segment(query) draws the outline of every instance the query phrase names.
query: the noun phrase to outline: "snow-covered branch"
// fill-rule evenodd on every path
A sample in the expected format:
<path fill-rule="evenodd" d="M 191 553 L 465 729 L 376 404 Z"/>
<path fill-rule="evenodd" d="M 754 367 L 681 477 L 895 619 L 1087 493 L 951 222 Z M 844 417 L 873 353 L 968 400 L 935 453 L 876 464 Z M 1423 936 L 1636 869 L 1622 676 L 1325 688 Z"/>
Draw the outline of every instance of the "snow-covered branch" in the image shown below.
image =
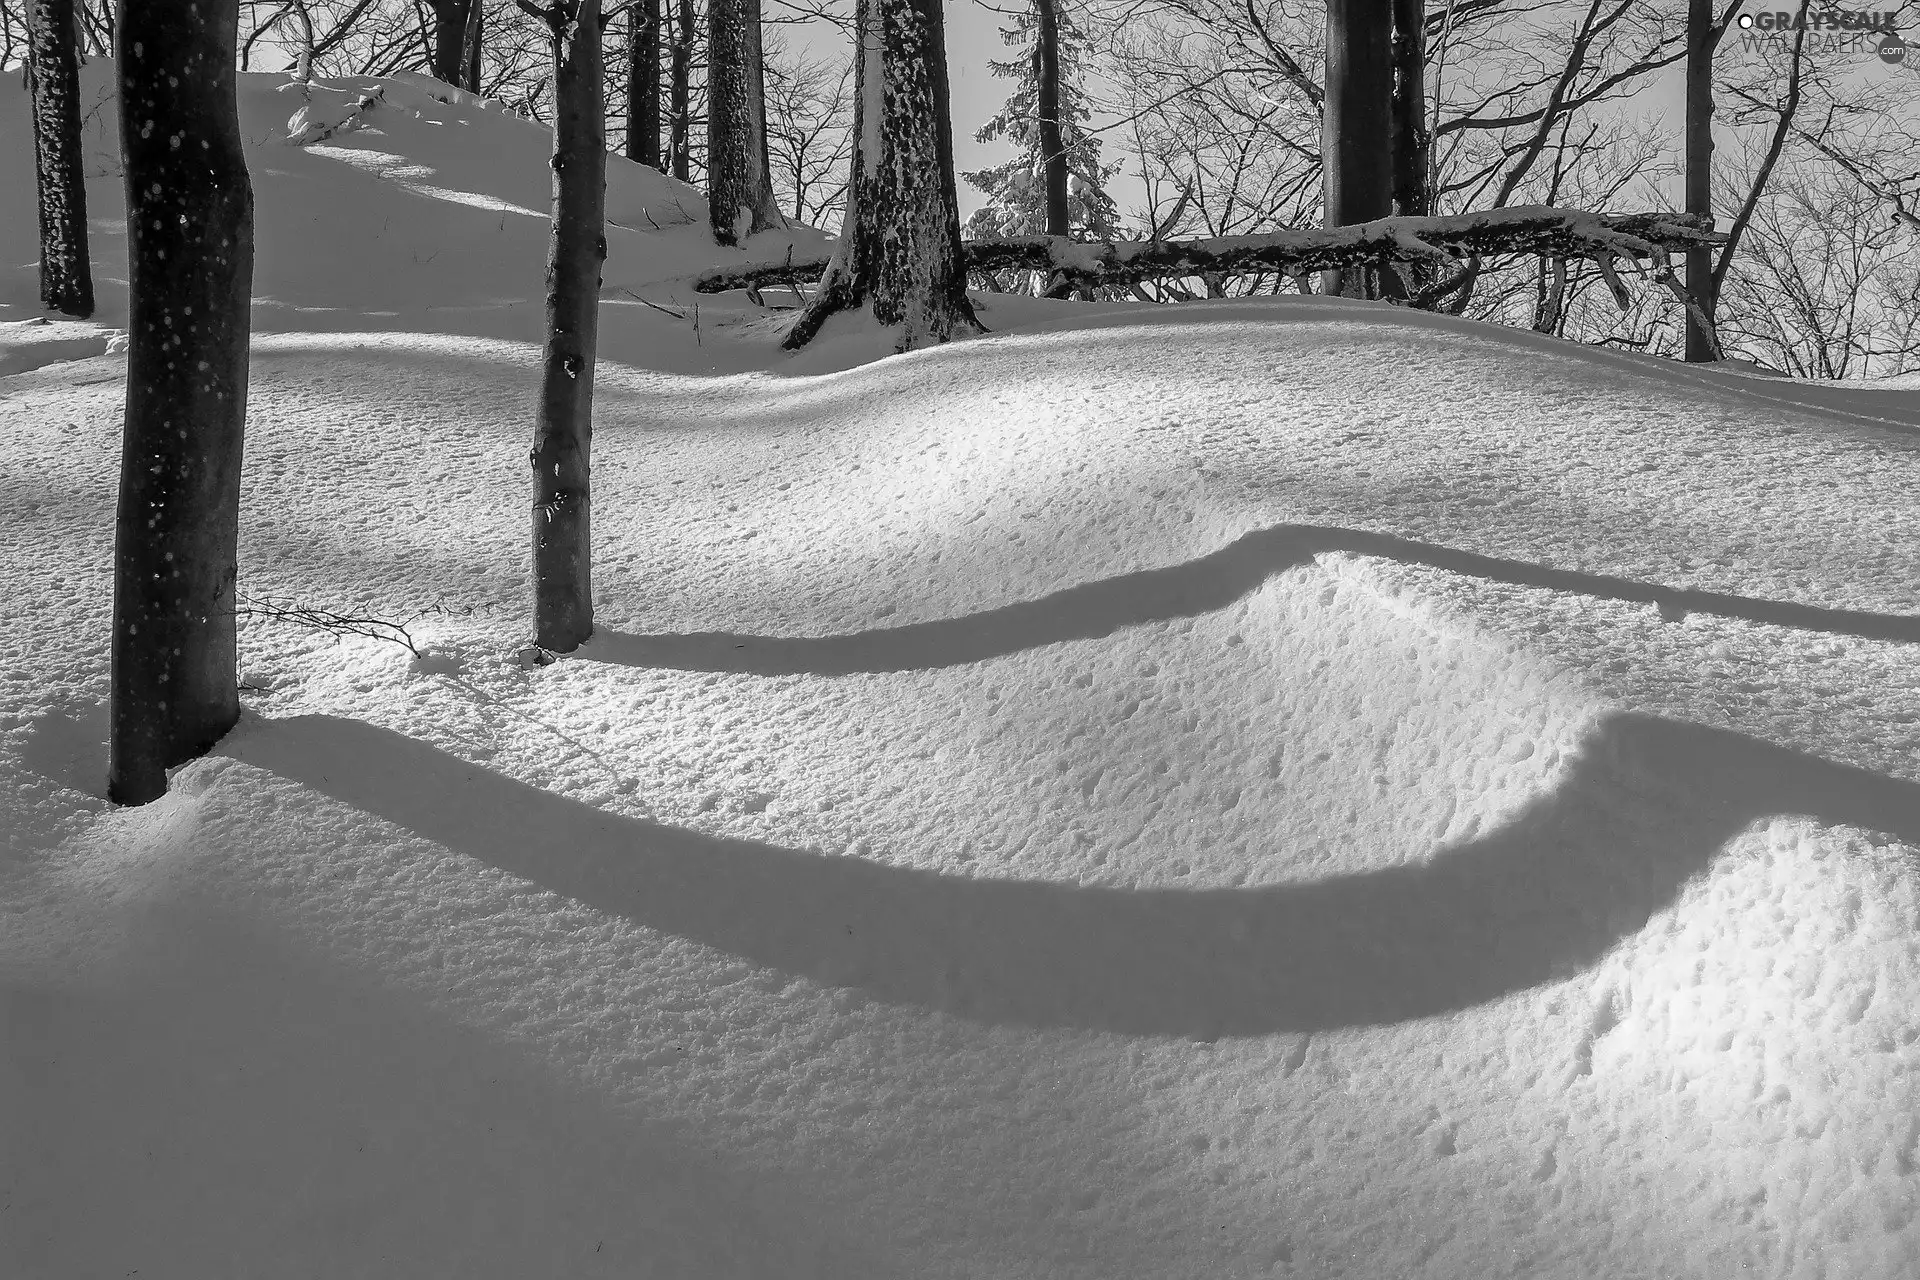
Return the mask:
<path fill-rule="evenodd" d="M 1664 265 L 1669 255 L 1695 245 L 1720 243 L 1726 236 L 1712 230 L 1710 221 L 1681 213 L 1661 212 L 1616 215 L 1538 206 L 1517 206 L 1483 212 L 1429 217 L 1392 217 L 1355 225 L 1198 240 L 1089 243 L 1048 236 L 1005 237 L 962 242 L 969 270 L 1025 269 L 1060 274 L 1081 287 L 1128 284 L 1158 278 L 1274 271 L 1295 275 L 1328 268 L 1423 260 L 1458 269 L 1461 259 L 1517 254 L 1596 261 L 1609 273 L 1618 258 Z M 827 258 L 718 269 L 695 278 L 695 290 L 708 293 L 820 277 Z"/>

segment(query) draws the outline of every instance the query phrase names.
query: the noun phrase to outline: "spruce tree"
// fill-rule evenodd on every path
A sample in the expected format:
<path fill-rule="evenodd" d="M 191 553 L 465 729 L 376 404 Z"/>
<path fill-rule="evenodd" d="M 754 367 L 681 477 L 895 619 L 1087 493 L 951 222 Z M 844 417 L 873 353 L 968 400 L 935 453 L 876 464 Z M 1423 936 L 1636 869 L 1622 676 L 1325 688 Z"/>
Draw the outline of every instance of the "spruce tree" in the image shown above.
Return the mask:
<path fill-rule="evenodd" d="M 1118 212 L 1104 185 L 1113 170 L 1101 164 L 1101 140 L 1085 131 L 1091 112 L 1079 82 L 1089 55 L 1089 40 L 1061 0 L 1035 0 L 1035 10 L 1015 16 L 1014 25 L 1000 30 L 1004 43 L 1021 51 L 1015 58 L 988 63 L 993 75 L 1015 79 L 1015 87 L 1002 109 L 974 135 L 980 142 L 1007 141 L 1017 149 L 1017 156 L 995 167 L 963 175 L 990 200 L 969 218 L 965 228 L 970 238 L 1058 233 L 1100 241 L 1116 239 Z M 1051 128 L 1042 111 L 1047 65 L 1042 6 L 1050 6 L 1056 35 L 1058 156 L 1050 176 L 1048 138 Z M 1049 177 L 1056 187 L 1064 182 L 1067 226 L 1049 227 Z"/>

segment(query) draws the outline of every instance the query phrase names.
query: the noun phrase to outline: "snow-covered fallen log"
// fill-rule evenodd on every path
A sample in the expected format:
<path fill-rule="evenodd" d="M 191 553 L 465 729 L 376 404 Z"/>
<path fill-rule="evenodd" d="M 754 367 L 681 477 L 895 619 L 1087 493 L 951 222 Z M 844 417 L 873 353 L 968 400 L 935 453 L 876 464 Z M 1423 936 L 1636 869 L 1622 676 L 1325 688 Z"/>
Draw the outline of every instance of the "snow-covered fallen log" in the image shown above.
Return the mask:
<path fill-rule="evenodd" d="M 1698 216 L 1665 212 L 1614 215 L 1539 206 L 1520 206 L 1477 213 L 1424 217 L 1394 217 L 1361 224 L 1212 239 L 1090 243 L 1049 236 L 1007 237 L 962 242 L 970 270 L 1022 269 L 1056 273 L 1078 287 L 1131 284 L 1148 279 L 1270 271 L 1292 274 L 1367 264 L 1426 261 L 1445 268 L 1459 268 L 1463 260 L 1507 254 L 1534 254 L 1557 259 L 1588 259 L 1599 265 L 1618 297 L 1621 291 L 1613 266 L 1620 259 L 1652 262 L 1657 273 L 1667 268 L 1670 255 L 1696 245 L 1719 243 L 1725 237 Z M 825 256 L 715 270 L 695 278 L 695 290 L 707 293 L 818 279 L 828 262 Z"/>

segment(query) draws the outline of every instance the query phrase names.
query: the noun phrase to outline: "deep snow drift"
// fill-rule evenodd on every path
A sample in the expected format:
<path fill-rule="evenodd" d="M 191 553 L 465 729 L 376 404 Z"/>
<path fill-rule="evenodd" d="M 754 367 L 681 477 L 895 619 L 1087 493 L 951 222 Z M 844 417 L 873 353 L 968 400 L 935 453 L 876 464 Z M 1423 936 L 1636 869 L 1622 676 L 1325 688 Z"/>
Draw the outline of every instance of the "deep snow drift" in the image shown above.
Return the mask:
<path fill-rule="evenodd" d="M 263 75 L 242 86 L 262 215 L 242 577 L 250 595 L 410 623 L 425 655 L 251 617 L 241 638 L 249 713 L 172 794 L 137 812 L 101 800 L 108 581 L 122 360 L 19 357 L 0 382 L 0 1273 L 23 1276 L 1902 1276 L 1920 1264 L 1920 397 L 1684 368 L 1381 307 L 1314 301 L 1100 309 L 987 299 L 1001 333 L 828 374 L 877 350 L 871 334 L 790 361 L 740 297 L 701 303 L 672 281 L 726 259 L 701 232 L 696 196 L 621 164 L 597 421 L 596 587 L 601 630 L 577 658 L 524 669 L 525 451 L 537 377 L 540 131 L 419 82 L 391 82 L 363 127 L 302 149 L 286 141 L 306 98 Z M 11 323 L 31 300 L 32 224 L 16 185 L 0 227 Z M 296 131 L 344 121 L 373 83 L 316 87 Z M 91 188 L 102 278 L 112 280 L 114 178 Z M 24 112 L 0 97 L 0 165 L 22 173 Z"/>

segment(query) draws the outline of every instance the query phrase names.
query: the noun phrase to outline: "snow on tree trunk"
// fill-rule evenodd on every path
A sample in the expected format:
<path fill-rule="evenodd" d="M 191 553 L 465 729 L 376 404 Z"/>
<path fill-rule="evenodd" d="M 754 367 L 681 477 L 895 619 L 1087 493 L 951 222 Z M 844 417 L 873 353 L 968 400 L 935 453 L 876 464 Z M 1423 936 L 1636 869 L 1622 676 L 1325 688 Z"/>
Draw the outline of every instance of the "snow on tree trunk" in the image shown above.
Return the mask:
<path fill-rule="evenodd" d="M 1390 139 L 1393 80 L 1391 37 L 1394 0 L 1328 0 L 1326 27 L 1326 86 L 1323 115 L 1324 226 L 1335 227 L 1368 222 L 1392 214 L 1393 156 Z M 1375 272 L 1363 268 L 1326 273 L 1325 292 L 1378 297 L 1378 290 L 1367 287 Z"/>
<path fill-rule="evenodd" d="M 635 162 L 662 170 L 660 143 L 660 0 L 635 0 L 629 10 L 627 157 Z"/>
<path fill-rule="evenodd" d="M 811 340 L 828 317 L 841 310 L 868 306 L 878 324 L 896 329 L 898 351 L 941 342 L 980 329 L 966 294 L 966 264 L 961 249 L 953 159 L 942 14 L 939 0 L 858 0 L 854 141 L 843 234 L 819 288 L 788 334 L 784 345 L 794 350 Z"/>
<path fill-rule="evenodd" d="M 529 457 L 534 477 L 532 523 L 536 643 L 550 652 L 570 652 L 592 634 L 590 567 L 590 453 L 599 289 L 605 255 L 605 112 L 599 0 L 558 0 L 542 14 L 550 26 L 555 72 L 552 223 L 547 270 L 547 336 L 535 441 Z"/>
<path fill-rule="evenodd" d="M 129 249 L 130 331 L 120 492 L 116 526 L 109 795 L 119 803 L 142 804 L 165 794 L 167 768 L 204 753 L 238 720 L 235 601 L 239 494 L 246 401 L 253 247 L 253 199 L 241 142 L 236 99 L 237 5 L 205 0 L 143 0 L 121 6 L 120 106 Z"/>
<path fill-rule="evenodd" d="M 711 225 L 717 242 L 731 247 L 755 232 L 786 226 L 772 184 L 767 148 L 760 1 L 756 0 L 709 0 L 708 54 L 707 177 Z"/>
<path fill-rule="evenodd" d="M 690 177 L 691 106 L 690 78 L 695 28 L 692 0 L 678 0 L 675 29 L 670 54 L 670 148 L 672 176 L 684 182 Z"/>
<path fill-rule="evenodd" d="M 30 0 L 27 16 L 29 39 L 29 75 L 38 191 L 41 301 L 50 309 L 85 319 L 95 308 L 89 257 L 73 0 Z"/>

